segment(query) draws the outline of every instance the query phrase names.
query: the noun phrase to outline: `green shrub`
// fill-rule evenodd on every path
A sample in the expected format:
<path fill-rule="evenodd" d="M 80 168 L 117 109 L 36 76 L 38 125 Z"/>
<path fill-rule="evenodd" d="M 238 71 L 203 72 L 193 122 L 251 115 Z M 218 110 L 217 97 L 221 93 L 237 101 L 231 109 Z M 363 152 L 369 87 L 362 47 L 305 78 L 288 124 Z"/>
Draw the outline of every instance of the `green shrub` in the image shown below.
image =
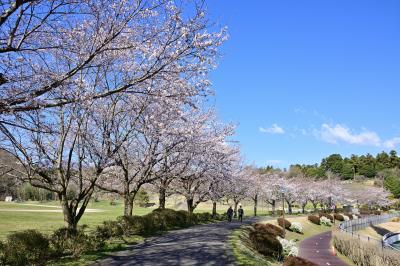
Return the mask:
<path fill-rule="evenodd" d="M 334 218 L 331 214 L 325 213 L 319 213 L 319 218 L 324 217 L 325 217 L 331 221 L 333 224 Z"/>
<path fill-rule="evenodd" d="M 265 231 L 254 229 L 249 234 L 249 238 L 254 248 L 260 253 L 266 256 L 268 256 L 276 258 L 281 258 L 282 256 L 283 249 L 281 244 L 277 238 L 273 235 Z"/>
<path fill-rule="evenodd" d="M 79 257 L 83 253 L 89 251 L 97 250 L 103 247 L 106 239 L 101 236 L 96 235 L 98 231 L 96 231 L 90 235 L 85 234 L 84 229 L 85 231 L 86 226 L 81 226 L 76 229 L 61 228 L 55 231 L 51 236 L 50 242 L 57 256 L 70 255 L 75 257 Z"/>
<path fill-rule="evenodd" d="M 310 215 L 309 217 L 308 215 L 308 220 L 311 222 L 315 224 L 320 225 L 320 219 L 319 217 L 314 215 Z"/>
<path fill-rule="evenodd" d="M 335 213 L 334 216 L 335 219 L 339 221 L 344 221 L 344 219 L 343 215 Z"/>
<path fill-rule="evenodd" d="M 5 265 L 42 265 L 46 264 L 46 261 L 50 258 L 51 252 L 49 244 L 49 240 L 43 235 L 39 232 L 35 230 L 28 230 L 24 231 L 18 232 L 12 234 L 8 236 L 6 242 L 2 246 L 3 260 Z"/>
<path fill-rule="evenodd" d="M 279 225 L 283 228 L 285 228 L 289 230 L 291 225 L 291 222 L 287 220 L 282 218 L 278 218 L 277 221 Z"/>
<path fill-rule="evenodd" d="M 214 218 L 216 220 L 220 221 L 224 221 L 228 219 L 227 215 L 226 213 L 220 214 L 217 213 Z"/>
<path fill-rule="evenodd" d="M 96 227 L 95 234 L 100 238 L 105 240 L 114 237 L 119 237 L 123 236 L 124 233 L 121 224 L 117 221 L 104 221 L 103 224 Z"/>
<path fill-rule="evenodd" d="M 312 262 L 300 257 L 290 256 L 288 256 L 287 258 L 286 256 L 283 266 L 318 266 L 318 265 Z"/>
<path fill-rule="evenodd" d="M 207 212 L 203 212 L 205 213 L 198 213 L 196 214 L 197 218 L 197 221 L 200 223 L 205 223 L 209 222 L 213 220 L 212 214 Z"/>
<path fill-rule="evenodd" d="M 184 211 L 177 211 L 170 209 L 156 209 L 150 213 L 143 216 L 122 216 L 117 218 L 117 222 L 119 225 L 124 235 L 132 235 L 136 234 L 143 235 L 149 235 L 154 234 L 161 231 L 165 231 L 178 228 L 184 228 L 197 223 L 197 215 L 190 216 L 188 212 Z"/>
<path fill-rule="evenodd" d="M 265 224 L 258 223 L 254 225 L 255 230 L 260 231 L 277 236 L 284 238 L 285 233 L 283 229 L 280 227 L 269 223 Z"/>

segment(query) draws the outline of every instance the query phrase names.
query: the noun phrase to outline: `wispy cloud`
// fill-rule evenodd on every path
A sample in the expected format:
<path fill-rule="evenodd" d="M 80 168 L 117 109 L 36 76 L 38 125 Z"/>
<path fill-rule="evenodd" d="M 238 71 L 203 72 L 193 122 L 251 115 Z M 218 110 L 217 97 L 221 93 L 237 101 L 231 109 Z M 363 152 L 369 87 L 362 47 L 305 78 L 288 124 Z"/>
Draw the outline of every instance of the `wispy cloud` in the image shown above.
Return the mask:
<path fill-rule="evenodd" d="M 259 127 L 259 131 L 263 133 L 276 134 L 284 134 L 285 132 L 283 128 L 279 126 L 275 123 L 270 127 L 269 128 Z"/>
<path fill-rule="evenodd" d="M 341 142 L 350 144 L 370 146 L 381 146 L 381 139 L 376 132 L 370 131 L 365 128 L 362 132 L 356 133 L 354 132 L 344 125 L 339 124 L 333 125 L 326 124 L 322 124 L 320 129 L 313 132 L 317 137 L 323 141 L 330 143 L 334 143 L 335 144 Z"/>
<path fill-rule="evenodd" d="M 267 160 L 266 163 L 269 165 L 278 165 L 284 162 L 282 160 L 272 159 L 271 160 Z"/>
<path fill-rule="evenodd" d="M 394 137 L 396 138 L 389 139 L 385 141 L 384 140 L 383 146 L 386 148 L 390 149 L 394 149 L 398 146 L 400 146 L 400 137 Z"/>

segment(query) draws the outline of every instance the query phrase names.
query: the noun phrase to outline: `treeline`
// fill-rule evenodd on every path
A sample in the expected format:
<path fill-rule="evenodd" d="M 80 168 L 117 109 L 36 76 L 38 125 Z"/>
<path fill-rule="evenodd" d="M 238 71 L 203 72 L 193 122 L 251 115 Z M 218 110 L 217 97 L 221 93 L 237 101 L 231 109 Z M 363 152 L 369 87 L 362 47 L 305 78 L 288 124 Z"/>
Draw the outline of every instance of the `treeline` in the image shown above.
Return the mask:
<path fill-rule="evenodd" d="M 335 174 L 344 180 L 353 179 L 360 177 L 373 178 L 381 175 L 384 170 L 398 168 L 400 168 L 400 158 L 395 150 L 393 150 L 388 153 L 383 151 L 375 156 L 368 154 L 359 156 L 354 154 L 349 157 L 343 157 L 339 154 L 332 154 L 325 158 L 323 158 L 320 164 L 308 165 L 299 165 L 301 164 L 291 165 L 291 171 L 296 171 L 294 168 L 301 172 L 308 177 L 326 178 L 329 173 Z"/>

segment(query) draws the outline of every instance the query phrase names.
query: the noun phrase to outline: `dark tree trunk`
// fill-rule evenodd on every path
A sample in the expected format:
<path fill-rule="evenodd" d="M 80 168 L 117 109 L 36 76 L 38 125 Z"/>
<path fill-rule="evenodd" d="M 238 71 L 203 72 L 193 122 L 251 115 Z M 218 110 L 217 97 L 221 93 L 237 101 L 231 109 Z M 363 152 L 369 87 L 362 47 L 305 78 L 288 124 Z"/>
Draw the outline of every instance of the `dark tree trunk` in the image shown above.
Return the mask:
<path fill-rule="evenodd" d="M 271 201 L 272 211 L 272 216 L 275 216 L 276 212 L 275 208 L 276 210 L 276 201 L 274 200 Z"/>
<path fill-rule="evenodd" d="M 74 215 L 72 210 L 69 206 L 68 201 L 67 201 L 64 196 L 61 200 L 61 203 L 63 212 L 64 222 L 64 226 L 69 229 L 76 230 L 77 228 L 77 224 L 78 222 L 76 218 L 75 220 L 75 215 Z"/>
<path fill-rule="evenodd" d="M 255 195 L 254 202 L 254 216 L 257 216 L 257 211 L 258 199 L 258 195 Z"/>
<path fill-rule="evenodd" d="M 216 217 L 217 211 L 217 202 L 215 201 L 213 201 L 212 216 L 215 217 Z"/>
<path fill-rule="evenodd" d="M 132 197 L 129 195 L 125 195 L 124 198 L 124 215 L 127 216 L 132 216 L 133 212 L 133 197 Z"/>
<path fill-rule="evenodd" d="M 302 211 L 303 215 L 305 212 L 305 208 L 306 204 L 302 204 Z"/>
<path fill-rule="evenodd" d="M 166 190 L 163 186 L 161 189 L 160 187 L 159 194 L 159 208 L 161 209 L 165 209 L 166 197 Z"/>
<path fill-rule="evenodd" d="M 234 218 L 237 218 L 237 209 L 239 202 L 238 200 L 234 200 Z"/>
<path fill-rule="evenodd" d="M 193 199 L 187 199 L 187 205 L 189 214 L 192 215 L 194 210 L 194 203 Z"/>

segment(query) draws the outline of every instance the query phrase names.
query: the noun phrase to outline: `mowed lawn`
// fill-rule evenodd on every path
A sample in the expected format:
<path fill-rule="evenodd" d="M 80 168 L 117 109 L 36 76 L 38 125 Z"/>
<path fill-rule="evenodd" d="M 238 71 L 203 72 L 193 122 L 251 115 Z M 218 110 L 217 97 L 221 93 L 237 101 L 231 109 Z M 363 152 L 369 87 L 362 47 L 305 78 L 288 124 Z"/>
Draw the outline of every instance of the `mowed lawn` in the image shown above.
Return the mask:
<path fill-rule="evenodd" d="M 29 229 L 35 229 L 45 233 L 49 233 L 63 226 L 63 216 L 61 210 L 57 202 L 32 202 L 19 203 L 14 203 L 0 202 L 0 239 L 4 239 L 8 233 Z M 90 209 L 84 215 L 79 223 L 81 225 L 86 224 L 91 229 L 107 220 L 114 220 L 123 214 L 123 203 L 117 203 L 117 205 L 111 205 L 109 201 L 101 201 L 99 202 L 94 202 L 89 204 L 88 208 Z M 152 211 L 154 208 L 147 208 L 135 207 L 135 215 L 143 215 Z"/>
<path fill-rule="evenodd" d="M 48 234 L 63 226 L 63 216 L 58 201 L 44 202 L 26 201 L 28 202 L 16 203 L 0 202 L 0 239 L 5 239 L 7 235 L 13 232 L 30 229 L 35 229 Z M 87 210 L 79 223 L 81 225 L 88 225 L 89 230 L 93 229 L 104 221 L 109 220 L 114 220 L 123 214 L 123 205 L 122 201 L 118 201 L 115 205 L 111 205 L 109 201 L 104 200 L 97 202 L 91 202 L 88 207 L 88 212 Z M 180 209 L 186 210 L 186 204 L 182 199 L 176 198 L 172 198 L 167 201 L 167 208 Z M 195 212 L 212 212 L 212 202 L 207 202 L 199 204 Z M 134 215 L 144 215 L 152 211 L 158 206 L 147 208 L 136 206 L 134 208 Z M 253 214 L 253 208 L 250 202 L 244 205 L 245 215 L 249 216 Z M 228 204 L 217 204 L 217 211 L 224 214 L 229 206 Z M 260 215 L 266 215 L 267 208 L 260 207 L 258 211 Z M 155 199 L 150 202 L 157 202 Z"/>

